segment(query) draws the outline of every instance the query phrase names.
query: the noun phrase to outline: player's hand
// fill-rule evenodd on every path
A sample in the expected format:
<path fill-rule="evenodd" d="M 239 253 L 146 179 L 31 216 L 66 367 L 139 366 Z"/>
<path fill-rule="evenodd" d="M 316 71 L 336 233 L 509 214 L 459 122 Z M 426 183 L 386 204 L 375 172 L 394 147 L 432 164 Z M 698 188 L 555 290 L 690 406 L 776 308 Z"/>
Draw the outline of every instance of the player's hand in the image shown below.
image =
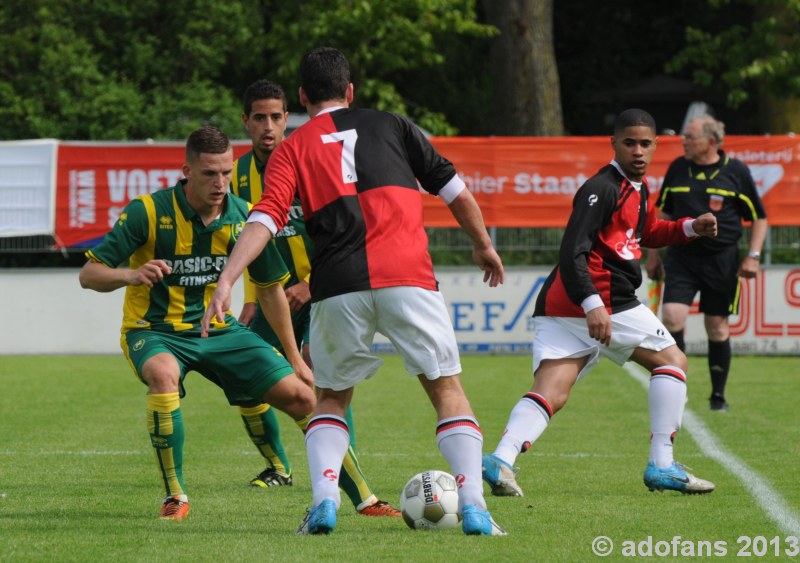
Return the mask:
<path fill-rule="evenodd" d="M 473 247 L 473 260 L 484 273 L 483 279 L 484 283 L 488 283 L 490 287 L 495 287 L 504 282 L 504 270 L 502 262 L 494 247 L 491 245 L 485 248 Z"/>
<path fill-rule="evenodd" d="M 163 260 L 157 259 L 149 261 L 137 269 L 131 270 L 127 285 L 134 286 L 145 285 L 151 289 L 156 283 L 163 281 L 165 275 L 170 274 L 172 270 L 170 266 L 166 264 Z"/>
<path fill-rule="evenodd" d="M 296 312 L 302 308 L 311 298 L 309 285 L 307 282 L 300 280 L 297 284 L 285 289 L 285 294 L 291 310 Z"/>
<path fill-rule="evenodd" d="M 749 256 L 746 256 L 741 263 L 737 274 L 741 277 L 751 279 L 756 277 L 758 273 L 760 265 L 759 261 Z"/>
<path fill-rule="evenodd" d="M 693 220 L 692 229 L 700 236 L 704 236 L 713 238 L 717 236 L 717 218 L 711 213 L 706 213 Z"/>
<path fill-rule="evenodd" d="M 201 337 L 207 337 L 209 332 L 210 325 L 215 318 L 220 322 L 224 322 L 226 317 L 226 313 L 230 307 L 231 299 L 231 287 L 220 280 L 209 303 L 201 322 Z"/>
<path fill-rule="evenodd" d="M 611 318 L 604 306 L 598 307 L 590 311 L 586 316 L 587 325 L 590 337 L 607 346 L 611 344 Z"/>
<path fill-rule="evenodd" d="M 256 311 L 258 304 L 254 302 L 249 303 L 245 303 L 242 308 L 242 309 L 238 318 L 239 322 L 249 327 L 251 324 L 256 314 Z"/>
<path fill-rule="evenodd" d="M 313 372 L 301 357 L 300 357 L 295 360 L 290 362 L 297 375 L 303 383 L 314 389 L 314 381 Z"/>

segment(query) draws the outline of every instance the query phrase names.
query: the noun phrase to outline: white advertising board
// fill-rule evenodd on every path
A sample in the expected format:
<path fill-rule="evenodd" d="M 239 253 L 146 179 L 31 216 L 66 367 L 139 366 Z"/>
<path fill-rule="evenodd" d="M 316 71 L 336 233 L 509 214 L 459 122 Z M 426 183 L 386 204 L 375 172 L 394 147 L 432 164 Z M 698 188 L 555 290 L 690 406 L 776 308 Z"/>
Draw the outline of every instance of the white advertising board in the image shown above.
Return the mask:
<path fill-rule="evenodd" d="M 445 297 L 461 350 L 467 353 L 530 353 L 532 349 L 532 318 L 536 297 L 550 272 L 549 268 L 506 269 L 506 283 L 496 288 L 490 288 L 482 282 L 482 273 L 476 268 L 443 268 L 436 271 L 440 289 Z M 776 266 L 765 268 L 754 280 L 743 280 L 739 315 L 730 317 L 733 352 L 737 354 L 756 354 L 793 355 L 800 354 L 800 267 Z M 706 354 L 707 340 L 702 317 L 696 302 L 692 307 L 685 335 L 688 354 Z M 380 350 L 392 350 L 391 345 L 381 337 L 375 347 Z M 647 304 L 646 282 L 639 290 L 638 295 Z"/>
<path fill-rule="evenodd" d="M 78 270 L 28 270 L 8 269 L 0 272 L 0 294 L 6 296 L 6 312 L 12 321 L 0 329 L 0 354 L 119 354 L 119 331 L 124 290 L 103 294 L 79 288 Z M 477 268 L 441 268 L 436 272 L 463 353 L 530 353 L 533 335 L 531 319 L 536 297 L 549 272 L 546 268 L 507 269 L 505 284 L 496 288 L 486 287 Z M 800 266 L 767 267 L 755 280 L 744 281 L 740 314 L 731 318 L 733 352 L 739 354 L 800 355 Z M 705 354 L 706 340 L 701 314 L 691 314 L 686 335 L 687 351 L 691 354 Z M 238 314 L 243 293 L 238 283 L 235 288 L 233 311 Z M 376 340 L 375 350 L 391 350 L 391 345 L 380 335 Z M 647 299 L 643 287 L 639 297 Z"/>
<path fill-rule="evenodd" d="M 47 235 L 54 233 L 55 226 L 54 191 L 55 159 L 57 140 L 38 140 L 36 141 L 10 141 L 0 142 L 0 236 L 10 237 L 17 236 Z"/>

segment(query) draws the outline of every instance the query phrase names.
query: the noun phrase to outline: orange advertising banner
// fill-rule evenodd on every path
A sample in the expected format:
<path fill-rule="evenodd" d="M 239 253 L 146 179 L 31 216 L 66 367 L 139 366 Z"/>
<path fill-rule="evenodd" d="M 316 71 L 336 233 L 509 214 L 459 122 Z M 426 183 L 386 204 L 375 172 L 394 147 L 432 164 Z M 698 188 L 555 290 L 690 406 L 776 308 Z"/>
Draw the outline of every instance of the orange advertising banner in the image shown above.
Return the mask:
<path fill-rule="evenodd" d="M 566 224 L 575 192 L 591 176 L 613 159 L 610 137 L 435 137 L 430 140 L 444 156 L 452 161 L 481 207 L 487 226 L 506 227 L 560 227 Z M 800 225 L 800 136 L 726 136 L 724 146 L 726 153 L 743 161 L 749 166 L 765 206 L 770 225 Z M 668 165 L 683 153 L 679 136 L 660 137 L 654 159 L 649 169 L 648 183 L 653 193 L 660 188 Z M 436 198 L 427 195 L 423 199 L 426 225 L 433 227 L 456 227 L 456 223 L 446 206 Z"/>
<path fill-rule="evenodd" d="M 575 192 L 595 172 L 610 161 L 613 155 L 609 137 L 435 137 L 430 140 L 443 155 L 452 161 L 481 206 L 487 227 L 560 227 L 566 224 Z M 61 142 L 58 146 L 56 181 L 56 240 L 60 247 L 90 246 L 108 232 L 127 203 L 137 196 L 174 185 L 182 175 L 181 169 L 184 157 L 184 143 L 77 143 Z M 800 137 L 780 136 L 763 137 L 727 136 L 724 145 L 728 153 L 748 164 L 764 202 L 770 225 L 800 225 Z M 648 180 L 652 190 L 659 189 L 669 163 L 683 153 L 679 136 L 660 137 Z M 437 198 L 425 194 L 423 201 L 426 225 L 432 227 L 458 226 L 446 206 Z M 250 149 L 249 142 L 234 143 L 234 154 L 238 157 Z"/>

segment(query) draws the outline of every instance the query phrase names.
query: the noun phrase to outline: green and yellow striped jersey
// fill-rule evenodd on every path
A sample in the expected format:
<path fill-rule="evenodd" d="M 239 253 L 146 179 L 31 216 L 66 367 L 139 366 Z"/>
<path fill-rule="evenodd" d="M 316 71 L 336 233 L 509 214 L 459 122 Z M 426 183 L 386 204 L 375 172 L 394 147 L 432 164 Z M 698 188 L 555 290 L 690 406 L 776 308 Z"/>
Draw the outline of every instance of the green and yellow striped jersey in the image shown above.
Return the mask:
<path fill-rule="evenodd" d="M 176 186 L 139 197 L 129 203 L 110 232 L 99 245 L 86 252 L 87 258 L 114 268 L 128 260 L 131 269 L 136 269 L 154 259 L 164 260 L 173 270 L 162 282 L 149 289 L 146 285 L 127 287 L 124 301 L 122 330 L 149 329 L 168 332 L 199 331 L 203 315 L 217 284 L 218 278 L 245 223 L 251 204 L 231 194 L 227 194 L 223 214 L 208 226 L 204 226 L 199 216 L 188 204 L 184 191 L 186 180 L 181 180 Z M 290 273 L 273 244 L 268 244 L 263 252 L 248 268 L 250 278 L 256 284 L 266 286 L 287 281 Z M 215 322 L 211 329 L 224 329 L 237 321 L 228 310 L 225 323 Z"/>
<path fill-rule="evenodd" d="M 288 223 L 273 239 L 284 262 L 287 266 L 291 275 L 286 287 L 293 285 L 301 280 L 309 281 L 311 269 L 310 261 L 311 241 L 306 230 L 300 199 L 296 195 L 290 210 Z M 263 175 L 266 163 L 261 163 L 252 150 L 235 161 L 234 165 L 231 187 L 233 193 L 253 204 L 260 200 L 263 192 Z"/>

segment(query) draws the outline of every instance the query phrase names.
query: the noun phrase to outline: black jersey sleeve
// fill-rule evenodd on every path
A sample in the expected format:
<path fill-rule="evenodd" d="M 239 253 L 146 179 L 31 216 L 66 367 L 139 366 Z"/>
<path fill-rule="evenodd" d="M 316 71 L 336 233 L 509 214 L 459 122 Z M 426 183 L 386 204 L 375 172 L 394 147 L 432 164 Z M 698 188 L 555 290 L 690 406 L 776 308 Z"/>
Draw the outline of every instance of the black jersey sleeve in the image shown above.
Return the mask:
<path fill-rule="evenodd" d="M 594 247 L 603 228 L 611 219 L 619 198 L 619 190 L 614 190 L 612 185 L 598 175 L 586 182 L 578 191 L 573 200 L 573 208 L 561 243 L 559 255 L 559 267 L 565 290 L 574 304 L 580 305 L 588 296 L 599 293 L 592 282 L 588 262 L 590 252 Z"/>
<path fill-rule="evenodd" d="M 440 154 L 425 136 L 419 128 L 406 118 L 396 114 L 392 114 L 398 121 L 398 126 L 401 132 L 404 147 L 413 172 L 422 187 L 428 192 L 435 195 L 455 176 L 456 170 L 452 163 Z"/>

